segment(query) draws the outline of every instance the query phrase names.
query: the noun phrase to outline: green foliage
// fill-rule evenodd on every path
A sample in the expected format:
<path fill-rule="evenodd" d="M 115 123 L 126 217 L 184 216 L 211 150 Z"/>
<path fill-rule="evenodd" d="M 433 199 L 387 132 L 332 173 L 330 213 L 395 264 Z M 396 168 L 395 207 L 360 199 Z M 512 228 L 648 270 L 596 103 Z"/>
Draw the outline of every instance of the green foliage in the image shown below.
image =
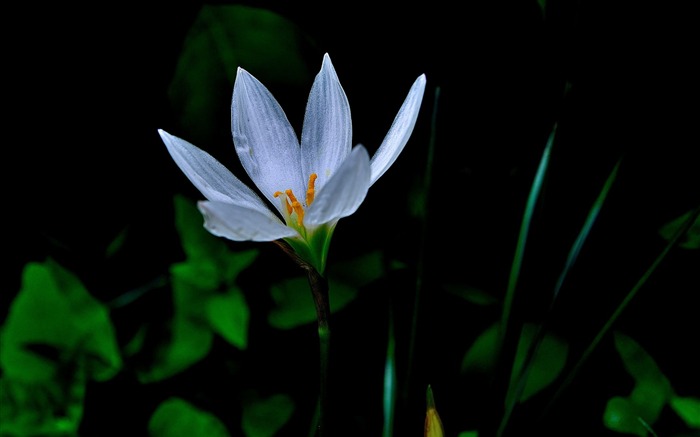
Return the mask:
<path fill-rule="evenodd" d="M 23 273 L 21 289 L 13 301 L 1 335 L 0 365 L 5 376 L 13 380 L 30 383 L 46 382 L 55 378 L 58 366 L 84 358 L 89 378 L 102 381 L 112 378 L 121 367 L 122 361 L 108 309 L 91 295 L 77 277 L 52 260 L 41 263 L 32 262 L 26 265 Z M 48 353 L 37 353 L 44 350 Z"/>
<path fill-rule="evenodd" d="M 234 346 L 242 350 L 246 349 L 249 317 L 249 309 L 242 291 L 236 284 L 237 275 L 253 263 L 258 254 L 255 250 L 236 252 L 230 251 L 223 240 L 208 233 L 202 226 L 202 217 L 192 202 L 181 196 L 174 196 L 176 225 L 186 257 L 185 261 L 172 265 L 170 270 L 174 304 L 174 314 L 172 319 L 170 341 L 164 346 L 157 360 L 149 370 L 139 373 L 141 382 L 154 382 L 173 376 L 204 358 L 209 353 L 215 333 Z"/>
<path fill-rule="evenodd" d="M 214 415 L 198 408 L 187 401 L 177 397 L 173 397 L 166 400 L 160 404 L 150 418 L 148 425 L 148 433 L 149 437 L 229 437 L 230 435 L 224 424 Z"/>
<path fill-rule="evenodd" d="M 568 353 L 568 344 L 558 337 L 552 334 L 545 334 L 537 348 L 532 362 L 527 370 L 527 376 L 524 388 L 518 399 L 522 403 L 554 382 L 564 368 Z M 522 371 L 528 348 L 531 346 L 536 334 L 537 328 L 534 324 L 525 324 L 522 330 L 513 366 L 509 391 L 509 397 L 513 392 L 517 377 Z M 505 402 L 511 402 L 508 398 Z"/>
<path fill-rule="evenodd" d="M 356 298 L 360 288 L 380 278 L 386 273 L 381 252 L 375 251 L 347 261 L 337 263 L 329 268 L 328 275 L 331 312 L 337 312 Z M 308 282 L 305 277 L 295 277 L 278 282 L 269 289 L 276 306 L 268 313 L 268 321 L 270 325 L 278 329 L 290 329 L 316 321 L 316 312 Z"/>
<path fill-rule="evenodd" d="M 294 410 L 294 404 L 290 397 L 284 394 L 277 394 L 264 398 L 257 396 L 246 400 L 243 407 L 242 427 L 246 437 L 273 437 L 277 432 L 290 418 Z"/>
<path fill-rule="evenodd" d="M 673 396 L 670 402 L 672 408 L 686 424 L 689 427 L 693 429 L 700 429 L 700 398 L 694 397 L 687 397 Z"/>
<path fill-rule="evenodd" d="M 462 298 L 471 303 L 480 306 L 490 306 L 498 303 L 498 300 L 491 294 L 484 290 L 471 286 L 451 283 L 444 285 L 446 291 L 457 296 Z"/>
<path fill-rule="evenodd" d="M 203 5 L 186 37 L 169 90 L 169 95 L 175 113 L 179 115 L 181 124 L 188 133 L 187 137 L 200 141 L 208 141 L 214 133 L 221 132 L 226 123 L 220 115 L 227 112 L 230 103 L 231 91 L 236 71 L 239 66 L 255 73 L 256 77 L 264 83 L 274 85 L 298 85 L 306 83 L 311 75 L 303 61 L 302 53 L 308 43 L 296 25 L 282 16 L 268 10 L 239 5 Z"/>
<path fill-rule="evenodd" d="M 0 380 L 0 435 L 17 437 L 40 436 L 62 437 L 76 436 L 82 415 L 86 381 L 90 379 L 104 381 L 113 377 L 121 368 L 122 361 L 108 309 L 91 295 L 76 276 L 51 259 L 41 263 L 29 263 L 24 267 L 21 289 L 12 302 L 8 316 L 0 334 L 0 366 L 2 373 Z"/>
<path fill-rule="evenodd" d="M 497 352 L 496 347 L 498 343 L 499 323 L 494 323 L 481 333 L 475 340 L 465 354 L 462 360 L 461 369 L 462 373 L 486 373 L 492 371 L 495 365 L 497 358 Z"/>
<path fill-rule="evenodd" d="M 568 353 L 568 344 L 559 338 L 551 334 L 545 334 L 539 346 L 528 371 L 526 382 L 518 401 L 524 402 L 554 382 L 563 369 Z M 499 328 L 498 323 L 494 323 L 479 335 L 465 354 L 462 361 L 461 369 L 463 373 L 488 373 L 492 371 L 496 363 Z M 512 396 L 517 375 L 521 372 L 528 349 L 531 345 L 538 327 L 532 324 L 525 324 L 521 333 L 511 375 L 511 384 L 508 396 Z"/>
<path fill-rule="evenodd" d="M 679 242 L 679 247 L 687 249 L 700 249 L 700 215 L 696 215 L 696 216 L 690 227 Z M 686 223 L 686 221 L 690 219 L 693 211 L 689 211 L 668 222 L 659 229 L 659 233 L 666 241 L 670 241 L 673 237 Z"/>
<path fill-rule="evenodd" d="M 652 357 L 634 340 L 628 336 L 619 332 L 615 332 L 615 345 L 626 370 L 634 380 L 635 385 L 628 397 L 616 396 L 608 401 L 603 417 L 603 421 L 606 427 L 617 432 L 645 436 L 649 434 L 649 426 L 653 426 L 658 419 L 664 407 L 668 404 L 686 424 L 689 428 L 700 429 L 700 400 L 692 397 L 681 397 L 676 395 L 668 379 L 661 371 Z"/>

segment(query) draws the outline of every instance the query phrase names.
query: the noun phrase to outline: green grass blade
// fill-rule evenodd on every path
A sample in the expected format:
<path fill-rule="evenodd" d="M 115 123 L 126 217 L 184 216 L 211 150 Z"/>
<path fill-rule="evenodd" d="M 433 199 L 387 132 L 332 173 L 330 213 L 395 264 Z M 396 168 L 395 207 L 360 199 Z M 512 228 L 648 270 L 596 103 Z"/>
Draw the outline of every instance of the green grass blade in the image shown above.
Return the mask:
<path fill-rule="evenodd" d="M 384 382 L 383 404 L 384 420 L 382 437 L 393 437 L 393 429 L 397 386 L 396 381 L 395 354 L 395 345 L 394 320 L 390 311 L 389 320 L 389 327 L 386 359 L 385 363 Z"/>
<path fill-rule="evenodd" d="M 700 214 L 700 207 L 696 207 L 682 226 L 678 228 L 676 233 L 649 267 L 634 285 L 588 346 L 555 393 L 544 411 L 544 415 L 550 410 L 554 403 L 574 379 L 584 364 L 613 325 L 627 306 L 669 253 L 683 237 L 690 228 Z"/>
<path fill-rule="evenodd" d="M 423 208 L 421 212 L 422 226 L 419 244 L 418 257 L 416 271 L 416 285 L 415 289 L 409 340 L 407 366 L 405 384 L 403 385 L 402 396 L 404 400 L 408 400 L 409 385 L 413 368 L 418 319 L 418 312 L 420 305 L 420 297 L 423 284 L 423 279 L 425 260 L 425 248 L 429 230 L 428 225 L 429 218 L 428 213 L 429 195 L 432 182 L 432 172 L 436 141 L 436 133 L 438 102 L 440 94 L 440 87 L 436 87 L 434 96 L 432 116 L 431 117 L 431 129 L 426 160 L 426 165 L 423 183 Z"/>
<path fill-rule="evenodd" d="M 541 190 L 548 165 L 557 127 L 556 123 L 550 134 L 542 155 L 528 198 L 522 220 L 518 239 L 509 277 L 508 284 L 503 306 L 500 327 L 500 332 L 499 349 L 503 346 L 506 335 L 516 287 L 521 268 L 527 239 L 535 207 Z"/>
<path fill-rule="evenodd" d="M 553 310 L 554 304 L 566 277 L 576 261 L 584 243 L 586 241 L 617 175 L 621 160 L 618 160 L 605 182 L 600 192 L 589 211 L 586 219 L 579 233 L 570 250 L 564 266 L 554 288 L 551 302 L 545 318 L 545 322 L 539 325 L 534 338 L 529 347 L 520 372 L 516 379 L 516 383 L 509 387 L 509 393 L 512 389 L 515 392 L 506 394 L 506 398 L 511 400 L 507 402 L 505 411 L 499 429 L 499 434 L 503 433 L 513 411 L 524 389 L 534 357 L 541 342 L 544 337 L 547 315 Z"/>
<path fill-rule="evenodd" d="M 619 159 L 607 179 L 602 189 L 590 210 L 582 228 L 569 253 L 564 267 L 558 279 L 553 292 L 552 303 L 556 300 L 563 283 L 571 268 L 576 261 L 583 245 L 589 234 L 592 227 L 596 220 L 613 183 L 616 179 L 621 160 Z"/>

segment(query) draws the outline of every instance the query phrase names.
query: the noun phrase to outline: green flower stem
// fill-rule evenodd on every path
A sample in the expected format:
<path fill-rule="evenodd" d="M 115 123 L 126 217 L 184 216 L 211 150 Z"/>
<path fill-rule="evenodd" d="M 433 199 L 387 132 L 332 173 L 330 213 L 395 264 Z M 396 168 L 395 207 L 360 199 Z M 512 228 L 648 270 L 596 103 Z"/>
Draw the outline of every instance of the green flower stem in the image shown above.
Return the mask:
<path fill-rule="evenodd" d="M 330 312 L 329 299 L 329 288 L 327 279 L 314 268 L 310 265 L 307 271 L 308 278 L 317 313 L 318 330 L 320 350 L 320 375 L 319 398 L 319 421 L 317 427 L 318 432 L 316 436 L 323 437 L 325 429 L 325 418 L 327 417 L 328 395 L 328 376 L 329 354 L 330 339 L 329 316 Z"/>
<path fill-rule="evenodd" d="M 316 310 L 317 317 L 319 341 L 320 365 L 319 405 L 318 418 L 316 426 L 316 437 L 322 437 L 327 434 L 326 429 L 326 419 L 328 415 L 328 378 L 330 343 L 330 333 L 329 321 L 330 311 L 329 288 L 328 280 L 312 265 L 301 258 L 297 254 L 289 244 L 282 240 L 278 240 L 274 242 L 297 263 L 302 269 L 306 271 Z"/>

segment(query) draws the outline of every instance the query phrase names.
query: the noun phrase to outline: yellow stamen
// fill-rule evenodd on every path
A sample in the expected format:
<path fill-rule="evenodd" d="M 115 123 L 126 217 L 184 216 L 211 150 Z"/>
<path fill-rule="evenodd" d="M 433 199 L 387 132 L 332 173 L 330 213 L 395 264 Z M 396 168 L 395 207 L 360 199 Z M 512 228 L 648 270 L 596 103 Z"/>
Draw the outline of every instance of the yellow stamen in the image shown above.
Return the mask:
<path fill-rule="evenodd" d="M 297 222 L 299 226 L 303 226 L 304 206 L 296 198 L 291 189 L 288 189 L 283 192 L 281 191 L 276 191 L 272 196 L 276 198 L 280 196 L 284 196 L 284 203 L 286 207 L 287 216 L 295 212 L 297 216 Z M 306 207 L 310 206 L 314 199 L 315 193 L 315 182 L 317 178 L 317 173 L 312 173 L 309 178 L 308 187 L 306 194 Z"/>
<path fill-rule="evenodd" d="M 306 195 L 306 206 L 309 207 L 313 201 L 314 200 L 315 192 L 315 180 L 317 179 L 317 175 L 316 173 L 312 173 L 309 178 L 308 187 Z"/>
<path fill-rule="evenodd" d="M 290 205 L 289 200 L 285 198 L 285 203 L 288 215 L 292 213 L 292 205 Z M 280 191 L 277 191 L 272 195 L 276 198 L 284 194 L 284 193 Z"/>
<path fill-rule="evenodd" d="M 291 203 L 291 208 L 296 212 L 298 225 L 301 226 L 303 221 L 304 211 L 303 207 L 298 201 L 294 195 L 291 189 L 285 191 L 288 198 Z"/>

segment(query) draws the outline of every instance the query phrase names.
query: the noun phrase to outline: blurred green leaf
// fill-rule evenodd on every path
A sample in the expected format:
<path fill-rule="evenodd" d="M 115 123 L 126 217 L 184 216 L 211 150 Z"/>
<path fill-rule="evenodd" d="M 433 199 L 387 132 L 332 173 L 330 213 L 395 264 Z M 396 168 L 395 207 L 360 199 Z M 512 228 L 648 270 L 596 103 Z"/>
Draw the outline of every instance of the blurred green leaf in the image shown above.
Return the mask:
<path fill-rule="evenodd" d="M 273 437 L 277 432 L 290 418 L 294 410 L 294 403 L 290 397 L 284 394 L 276 394 L 266 398 L 262 398 L 256 397 L 245 402 L 243 406 L 242 423 L 242 429 L 247 437 Z"/>
<path fill-rule="evenodd" d="M 463 431 L 458 434 L 458 437 L 478 437 L 478 431 Z"/>
<path fill-rule="evenodd" d="M 52 260 L 41 263 L 34 262 L 26 264 L 23 274 L 21 288 L 11 305 L 0 336 L 0 365 L 5 375 L 13 380 L 30 383 L 50 381 L 55 375 L 56 368 L 67 360 L 88 359 L 89 377 L 96 380 L 106 380 L 115 375 L 121 367 L 122 361 L 108 309 L 91 295 L 76 276 Z M 37 355 L 37 348 L 41 345 L 56 350 L 57 363 L 46 355 Z"/>
<path fill-rule="evenodd" d="M 258 255 L 257 249 L 238 252 L 231 251 L 222 239 L 207 232 L 202 225 L 203 219 L 194 202 L 178 194 L 174 199 L 176 225 L 187 260 L 171 265 L 170 270 L 174 312 L 171 322 L 170 338 L 161 348 L 151 368 L 140 372 L 139 378 L 142 383 L 159 381 L 177 374 L 204 358 L 212 346 L 214 332 L 233 345 L 241 350 L 247 348 L 249 309 L 243 293 L 236 284 L 237 276 L 252 264 Z"/>
<path fill-rule="evenodd" d="M 669 401 L 670 391 L 670 387 L 666 386 L 660 385 L 652 381 L 642 380 L 636 384 L 628 398 L 636 407 L 640 417 L 648 424 L 654 424 L 658 419 L 665 405 Z"/>
<path fill-rule="evenodd" d="M 635 379 L 635 385 L 629 397 L 613 397 L 608 403 L 603 418 L 605 426 L 612 430 L 646 436 L 648 432 L 647 427 L 654 424 L 658 419 L 665 405 L 671 398 L 673 392 L 670 382 L 662 373 L 653 359 L 635 340 L 620 332 L 614 332 L 614 342 L 626 370 Z"/>
<path fill-rule="evenodd" d="M 126 240 L 128 234 L 129 228 L 127 227 L 122 230 L 108 245 L 106 249 L 105 254 L 107 258 L 114 256 L 123 246 Z"/>
<path fill-rule="evenodd" d="M 518 401 L 523 402 L 551 384 L 559 376 L 565 365 L 568 353 L 568 344 L 559 338 L 551 334 L 545 334 L 538 347 L 528 371 L 526 383 Z M 528 350 L 536 334 L 537 326 L 533 324 L 524 324 L 515 358 L 509 391 L 513 390 L 516 376 L 520 373 Z"/>
<path fill-rule="evenodd" d="M 0 436 L 5 437 L 77 437 L 80 423 L 82 418 L 86 380 L 86 370 L 84 366 L 78 363 L 71 363 L 58 370 L 56 378 L 46 381 L 28 383 L 23 381 L 12 380 L 6 376 L 0 377 Z"/>
<path fill-rule="evenodd" d="M 689 427 L 693 429 L 700 429 L 700 398 L 692 397 L 685 397 L 675 396 L 670 399 L 670 404 L 673 409 L 686 424 Z"/>
<path fill-rule="evenodd" d="M 303 277 L 297 277 L 281 281 L 271 286 L 270 292 L 276 306 L 268 313 L 268 321 L 270 325 L 278 329 L 290 329 L 316 321 L 316 311 L 307 278 Z M 329 296 L 331 312 L 335 312 L 341 309 L 356 298 L 358 292 L 356 288 L 329 279 Z"/>
<path fill-rule="evenodd" d="M 568 354 L 568 344 L 552 334 L 545 334 L 532 361 L 524 388 L 518 402 L 523 402 L 552 383 L 562 371 Z M 499 323 L 497 322 L 489 327 L 479 335 L 465 354 L 462 361 L 461 368 L 462 373 L 481 373 L 490 372 L 495 367 L 497 356 L 497 346 L 499 339 Z M 525 324 L 520 337 L 511 376 L 511 386 L 509 390 L 509 396 L 514 388 L 514 378 L 520 373 L 529 347 L 535 335 L 537 327 L 532 324 Z"/>
<path fill-rule="evenodd" d="M 150 418 L 148 425 L 148 433 L 149 437 L 229 437 L 230 435 L 224 424 L 214 415 L 208 412 L 201 410 L 185 400 L 175 397 L 171 397 L 160 404 Z"/>
<path fill-rule="evenodd" d="M 337 282 L 341 282 L 350 286 L 359 288 L 379 279 L 386 274 L 384 266 L 383 253 L 380 251 L 373 251 L 354 258 L 334 263 L 328 266 L 327 274 L 330 279 Z"/>
<path fill-rule="evenodd" d="M 382 255 L 378 250 L 356 258 L 331 265 L 328 269 L 329 296 L 331 311 L 335 312 L 340 310 L 357 297 L 358 289 L 382 277 L 385 273 Z M 308 282 L 307 277 L 296 277 L 281 281 L 271 286 L 270 290 L 275 306 L 268 315 L 268 322 L 274 327 L 280 329 L 289 329 L 316 321 L 316 312 Z"/>
<path fill-rule="evenodd" d="M 700 248 L 700 216 L 697 216 L 689 228 L 679 242 L 678 246 L 687 249 L 696 249 Z M 672 220 L 664 225 L 659 229 L 659 233 L 666 241 L 670 241 L 679 230 L 683 227 L 685 223 L 690 217 L 693 211 L 689 211 Z"/>
<path fill-rule="evenodd" d="M 228 293 L 214 296 L 207 301 L 207 314 L 210 325 L 214 331 L 231 344 L 242 350 L 246 349 L 248 337 L 248 324 L 250 316 L 248 306 L 241 290 L 233 286 Z"/>
<path fill-rule="evenodd" d="M 444 284 L 445 290 L 452 294 L 462 298 L 471 303 L 480 306 L 489 306 L 498 303 L 498 300 L 491 294 L 481 289 L 467 285 L 455 284 Z"/>
<path fill-rule="evenodd" d="M 607 403 L 605 411 L 603 415 L 603 424 L 609 429 L 617 432 L 636 435 L 643 437 L 648 436 L 648 431 L 641 420 L 640 412 L 637 405 L 626 398 L 617 396 L 610 399 Z"/>
<path fill-rule="evenodd" d="M 488 372 L 493 369 L 497 358 L 497 348 L 499 337 L 499 323 L 494 323 L 479 335 L 465 354 L 462 361 L 461 368 L 461 372 Z"/>
<path fill-rule="evenodd" d="M 211 140 L 213 135 L 227 125 L 225 116 L 230 110 L 232 85 L 238 66 L 243 67 L 268 86 L 275 85 L 298 86 L 309 82 L 310 74 L 301 54 L 311 47 L 308 39 L 293 22 L 269 10 L 239 5 L 205 5 L 201 9 L 186 36 L 184 43 L 169 90 L 169 95 L 175 113 L 179 115 L 187 137 L 196 142 Z"/>
<path fill-rule="evenodd" d="M 221 283 L 232 284 L 240 273 L 251 265 L 259 254 L 257 250 L 234 252 L 230 250 L 223 239 L 215 236 L 204 229 L 202 215 L 198 210 L 194 201 L 181 195 L 174 195 L 175 225 L 188 262 L 178 266 L 180 277 L 186 277 L 191 283 L 207 289 L 216 289 Z"/>
<path fill-rule="evenodd" d="M 614 332 L 614 338 L 615 346 L 623 362 L 625 368 L 634 379 L 637 384 L 643 383 L 653 388 L 654 392 L 665 401 L 669 399 L 672 394 L 670 382 L 658 367 L 656 363 L 650 355 L 634 340 L 628 336 L 620 332 Z M 646 394 L 652 388 L 648 388 L 644 390 Z"/>

